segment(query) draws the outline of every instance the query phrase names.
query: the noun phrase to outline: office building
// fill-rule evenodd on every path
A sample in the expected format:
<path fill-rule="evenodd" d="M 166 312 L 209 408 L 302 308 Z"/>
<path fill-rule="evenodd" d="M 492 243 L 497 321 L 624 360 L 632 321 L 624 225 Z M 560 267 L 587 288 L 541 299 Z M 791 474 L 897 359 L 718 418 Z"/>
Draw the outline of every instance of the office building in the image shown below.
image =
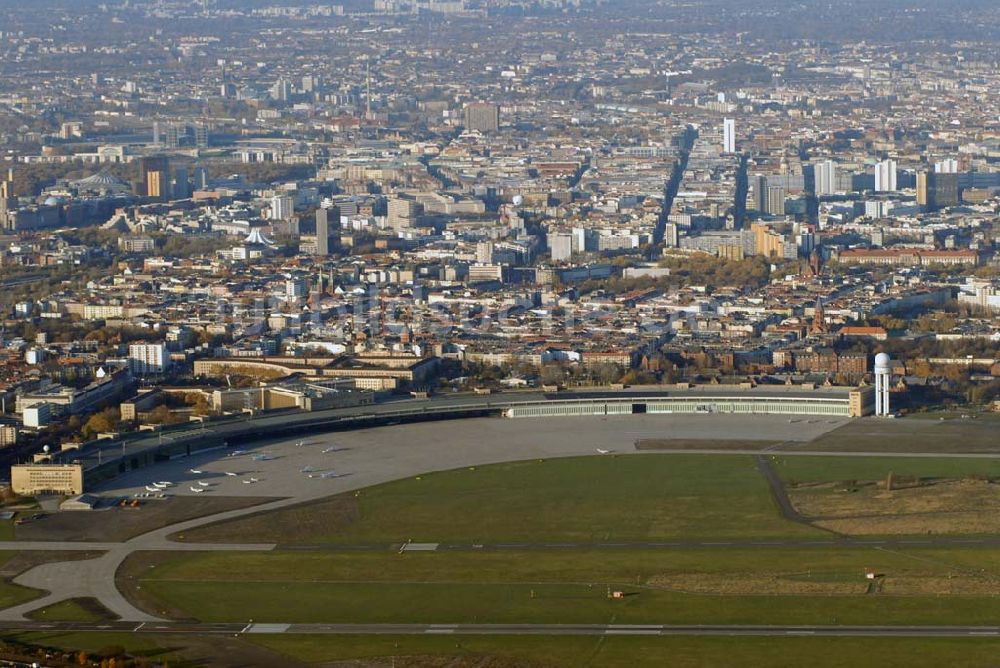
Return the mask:
<path fill-rule="evenodd" d="M 141 186 L 144 190 L 139 194 L 152 199 L 166 200 L 170 198 L 170 172 L 168 158 L 161 156 L 150 156 L 140 160 Z"/>
<path fill-rule="evenodd" d="M 774 216 L 783 216 L 785 213 L 785 206 L 786 192 L 785 188 L 778 186 L 769 186 L 767 189 L 767 196 L 765 208 L 765 213 Z"/>
<path fill-rule="evenodd" d="M 837 183 L 837 173 L 836 164 L 831 160 L 828 160 L 818 163 L 814 166 L 815 184 L 815 196 L 822 196 L 835 194 L 838 190 Z"/>
<path fill-rule="evenodd" d="M 934 172 L 946 174 L 957 174 L 959 170 L 958 167 L 958 161 L 954 159 L 946 159 L 942 161 L 934 163 Z"/>
<path fill-rule="evenodd" d="M 767 213 L 767 177 L 764 175 L 757 175 L 753 177 L 753 209 L 760 213 Z"/>
<path fill-rule="evenodd" d="M 185 199 L 191 197 L 191 189 L 188 177 L 188 172 L 186 168 L 178 168 L 175 172 L 172 193 L 173 199 Z"/>
<path fill-rule="evenodd" d="M 723 152 L 731 154 L 736 153 L 735 120 L 726 118 L 728 119 L 724 119 L 723 132 Z"/>
<path fill-rule="evenodd" d="M 338 207 L 334 206 L 327 209 L 321 208 L 316 211 L 315 225 L 316 229 L 316 247 L 315 254 L 319 256 L 328 256 L 333 248 L 337 246 L 337 239 L 335 230 L 339 227 L 339 223 L 340 213 Z M 335 222 L 331 231 L 331 219 Z"/>
<path fill-rule="evenodd" d="M 929 211 L 933 211 L 945 207 L 958 205 L 959 201 L 958 174 L 953 172 L 922 172 L 917 175 L 916 187 L 917 195 L 917 203 Z"/>
<path fill-rule="evenodd" d="M 389 227 L 397 231 L 404 229 L 412 228 L 418 226 L 419 218 L 423 215 L 424 209 L 422 204 L 413 199 L 400 197 L 389 201 L 387 209 L 387 222 Z"/>
<path fill-rule="evenodd" d="M 568 233 L 554 233 L 549 236 L 549 242 L 551 255 L 551 259 L 557 262 L 568 261 L 572 258 L 573 250 L 573 235 Z"/>
<path fill-rule="evenodd" d="M 293 197 L 277 195 L 271 198 L 270 203 L 270 220 L 288 220 L 294 215 L 294 202 Z"/>
<path fill-rule="evenodd" d="M 875 190 L 878 192 L 895 192 L 897 189 L 897 164 L 895 160 L 888 159 L 876 164 L 875 173 Z"/>
<path fill-rule="evenodd" d="M 465 108 L 465 128 L 467 131 L 490 132 L 498 132 L 500 121 L 499 112 L 499 106 L 492 103 L 470 103 Z"/>
<path fill-rule="evenodd" d="M 11 488 L 15 493 L 26 496 L 33 496 L 47 493 L 73 496 L 83 494 L 83 468 L 81 464 L 58 465 L 54 464 L 28 464 L 11 466 Z"/>

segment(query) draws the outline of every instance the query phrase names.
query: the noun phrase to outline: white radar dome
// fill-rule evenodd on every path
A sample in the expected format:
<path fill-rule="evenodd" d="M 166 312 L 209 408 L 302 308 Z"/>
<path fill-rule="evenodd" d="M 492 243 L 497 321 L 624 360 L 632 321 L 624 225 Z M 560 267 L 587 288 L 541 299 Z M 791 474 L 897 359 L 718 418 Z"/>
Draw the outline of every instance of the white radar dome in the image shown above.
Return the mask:
<path fill-rule="evenodd" d="M 875 368 L 882 368 L 886 369 L 889 368 L 890 358 L 889 354 L 883 353 L 878 353 L 875 357 Z"/>
<path fill-rule="evenodd" d="M 43 445 L 43 451 L 46 455 L 47 454 L 50 452 L 50 447 L 49 445 L 45 445 L 44 447 Z"/>

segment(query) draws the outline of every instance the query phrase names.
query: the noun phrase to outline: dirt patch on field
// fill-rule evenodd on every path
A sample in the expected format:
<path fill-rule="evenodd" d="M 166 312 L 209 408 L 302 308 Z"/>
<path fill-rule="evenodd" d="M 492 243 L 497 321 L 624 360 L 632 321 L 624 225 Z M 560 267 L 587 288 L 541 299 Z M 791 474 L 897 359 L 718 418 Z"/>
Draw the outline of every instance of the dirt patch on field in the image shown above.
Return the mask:
<path fill-rule="evenodd" d="M 936 479 L 909 483 L 901 489 L 886 490 L 884 482 L 846 482 L 787 486 L 787 493 L 796 510 L 817 526 L 846 535 L 957 534 L 1000 533 L 1000 484 L 980 479 L 945 480 Z"/>
<path fill-rule="evenodd" d="M 527 662 L 522 658 L 517 659 L 484 655 L 470 655 L 468 656 L 408 656 L 384 657 L 337 661 L 318 664 L 313 664 L 325 668 L 482 668 L 543 668 L 550 665 L 534 662 Z"/>
<path fill-rule="evenodd" d="M 636 450 L 697 450 L 701 449 L 722 450 L 762 450 L 779 444 L 779 442 L 771 440 L 701 439 L 638 439 L 635 444 Z"/>
<path fill-rule="evenodd" d="M 693 594 L 722 595 L 850 596 L 857 595 L 918 596 L 1000 596 L 1000 577 L 988 574 L 973 574 L 958 569 L 954 574 L 928 573 L 881 574 L 876 580 L 868 580 L 859 574 L 856 578 L 798 573 L 753 574 L 731 573 L 707 574 L 666 574 L 654 576 L 646 583 L 652 587 Z"/>
<path fill-rule="evenodd" d="M 985 575 L 981 576 L 962 574 L 957 575 L 911 576 L 897 577 L 887 576 L 882 584 L 880 593 L 888 595 L 941 596 L 1000 596 L 1000 577 Z"/>
<path fill-rule="evenodd" d="M 923 452 L 944 454 L 953 453 L 1000 453 L 1000 443 L 996 436 L 1000 421 L 996 416 L 985 416 L 980 419 L 972 420 L 952 419 L 942 420 L 911 417 L 894 420 L 871 418 L 855 420 L 822 435 L 807 443 L 789 444 L 788 450 L 867 452 Z"/>
<path fill-rule="evenodd" d="M 176 496 L 167 499 L 146 501 L 139 508 L 117 508 L 95 511 L 63 511 L 47 514 L 40 518 L 16 527 L 16 539 L 26 541 L 76 541 L 119 542 L 179 522 L 221 512 L 248 507 L 275 500 L 271 498 L 255 497 L 215 497 L 209 498 Z"/>
<path fill-rule="evenodd" d="M 299 543 L 322 542 L 323 538 L 334 535 L 357 520 L 359 516 L 359 505 L 353 494 L 345 494 L 318 501 L 253 515 L 238 519 L 200 527 L 174 536 L 175 540 L 186 542 L 260 543 Z"/>
<path fill-rule="evenodd" d="M 648 586 L 687 593 L 722 595 L 856 595 L 865 594 L 869 584 L 860 576 L 855 580 L 836 578 L 828 578 L 802 573 L 772 574 L 738 574 L 722 573 L 716 574 L 688 573 L 683 574 L 664 574 L 654 576 L 647 581 Z"/>

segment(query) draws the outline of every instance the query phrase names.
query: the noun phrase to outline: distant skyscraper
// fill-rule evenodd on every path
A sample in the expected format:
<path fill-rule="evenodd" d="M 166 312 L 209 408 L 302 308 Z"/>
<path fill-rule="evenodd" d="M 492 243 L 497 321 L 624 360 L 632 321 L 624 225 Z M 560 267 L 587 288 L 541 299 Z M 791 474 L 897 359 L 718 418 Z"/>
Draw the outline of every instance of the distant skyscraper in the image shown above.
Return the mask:
<path fill-rule="evenodd" d="M 145 191 L 140 194 L 153 199 L 170 199 L 170 173 L 169 162 L 165 156 L 152 156 L 140 159 L 140 172 L 142 176 L 142 187 Z"/>
<path fill-rule="evenodd" d="M 897 190 L 897 164 L 895 160 L 888 159 L 876 164 L 875 173 L 875 190 L 878 192 L 893 192 Z"/>
<path fill-rule="evenodd" d="M 731 154 L 736 152 L 736 143 L 735 120 L 726 118 L 728 119 L 724 119 L 723 134 L 723 152 Z"/>
<path fill-rule="evenodd" d="M 815 194 L 818 196 L 831 195 L 837 192 L 837 175 L 836 164 L 831 160 L 827 160 L 823 162 L 815 164 L 814 168 L 815 178 Z"/>
<path fill-rule="evenodd" d="M 778 186 L 769 186 L 767 190 L 767 194 L 766 213 L 775 216 L 783 216 L 785 213 L 785 202 L 786 192 L 785 188 Z"/>
<path fill-rule="evenodd" d="M 273 100 L 284 102 L 288 101 L 292 95 L 292 83 L 284 79 L 278 79 L 271 88 L 270 95 Z"/>
<path fill-rule="evenodd" d="M 316 212 L 316 256 L 328 256 L 333 248 L 336 244 L 336 238 L 332 236 L 331 232 L 330 219 L 332 218 L 336 226 L 339 227 L 339 223 L 340 213 L 338 207 L 334 206 L 327 209 L 320 208 Z"/>
<path fill-rule="evenodd" d="M 753 182 L 754 186 L 754 204 L 753 208 L 760 213 L 767 213 L 767 177 L 764 175 L 756 175 Z"/>
<path fill-rule="evenodd" d="M 175 199 L 185 199 L 191 196 L 190 184 L 188 178 L 188 169 L 181 167 L 176 170 L 175 174 L 172 194 Z"/>
<path fill-rule="evenodd" d="M 203 124 L 199 124 L 194 127 L 195 144 L 197 148 L 207 148 L 209 144 L 208 128 Z"/>
<path fill-rule="evenodd" d="M 666 223 L 664 231 L 664 244 L 666 247 L 675 248 L 679 246 L 679 232 L 677 224 L 673 223 Z"/>
<path fill-rule="evenodd" d="M 193 185 L 196 190 L 204 190 L 208 188 L 209 178 L 208 170 L 203 167 L 195 167 L 193 174 Z"/>
<path fill-rule="evenodd" d="M 944 207 L 957 205 L 959 201 L 958 192 L 958 173 L 932 172 L 922 172 L 917 174 L 916 188 L 917 192 L 917 203 L 931 212 Z"/>
<path fill-rule="evenodd" d="M 552 261 L 568 261 L 572 258 L 573 248 L 573 238 L 571 234 L 565 233 L 554 233 L 549 236 L 549 243 Z"/>
<path fill-rule="evenodd" d="M 163 145 L 167 148 L 174 149 L 178 148 L 180 144 L 180 135 L 179 128 L 175 125 L 168 125 L 162 134 Z"/>
<path fill-rule="evenodd" d="M 958 172 L 958 161 L 954 159 L 948 159 L 934 163 L 934 172 L 938 173 L 953 174 Z"/>
<path fill-rule="evenodd" d="M 294 201 L 292 197 L 286 196 L 280 196 L 276 195 L 271 198 L 270 205 L 270 220 L 287 220 L 291 218 L 294 212 Z"/>
<path fill-rule="evenodd" d="M 161 126 L 158 121 L 154 121 L 153 126 L 153 143 L 156 147 L 162 146 L 162 137 Z"/>
<path fill-rule="evenodd" d="M 491 241 L 478 242 L 476 248 L 476 262 L 479 264 L 492 264 L 494 252 L 494 243 Z"/>
<path fill-rule="evenodd" d="M 473 103 L 465 106 L 465 129 L 468 131 L 491 132 L 497 132 L 499 129 L 499 106 L 491 103 Z"/>

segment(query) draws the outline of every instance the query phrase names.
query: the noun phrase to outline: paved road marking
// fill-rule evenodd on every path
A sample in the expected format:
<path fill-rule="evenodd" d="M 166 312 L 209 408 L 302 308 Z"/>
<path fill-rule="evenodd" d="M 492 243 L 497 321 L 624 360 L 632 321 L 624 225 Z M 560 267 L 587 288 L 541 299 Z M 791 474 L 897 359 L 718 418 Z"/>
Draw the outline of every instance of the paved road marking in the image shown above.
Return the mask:
<path fill-rule="evenodd" d="M 244 631 L 249 634 L 275 634 L 287 632 L 291 625 L 290 624 L 272 623 L 256 623 L 248 626 Z"/>

